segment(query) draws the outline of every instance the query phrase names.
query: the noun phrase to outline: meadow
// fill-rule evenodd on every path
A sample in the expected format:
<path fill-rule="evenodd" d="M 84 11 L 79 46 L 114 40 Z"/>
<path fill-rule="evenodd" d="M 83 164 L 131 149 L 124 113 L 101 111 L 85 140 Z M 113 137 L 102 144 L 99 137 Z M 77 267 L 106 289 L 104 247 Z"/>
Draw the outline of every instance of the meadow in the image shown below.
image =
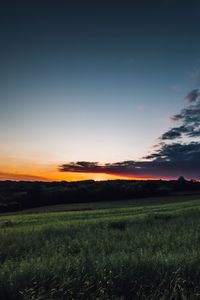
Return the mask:
<path fill-rule="evenodd" d="M 0 216 L 0 299 L 14 300 L 23 299 L 27 300 L 76 299 L 159 299 L 167 300 L 174 299 L 200 299 L 200 199 L 179 201 L 173 201 L 166 203 L 138 204 L 133 206 L 120 208 L 116 207 L 103 209 L 76 211 L 44 212 L 4 215 Z"/>

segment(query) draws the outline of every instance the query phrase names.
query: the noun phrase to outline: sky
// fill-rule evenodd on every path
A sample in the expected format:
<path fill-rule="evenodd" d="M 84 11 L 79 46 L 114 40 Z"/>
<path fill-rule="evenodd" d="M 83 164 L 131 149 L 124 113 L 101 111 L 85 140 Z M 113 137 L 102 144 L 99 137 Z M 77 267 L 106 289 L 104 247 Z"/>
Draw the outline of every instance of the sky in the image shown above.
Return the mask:
<path fill-rule="evenodd" d="M 200 29 L 199 24 L 200 0 L 167 0 L 105 1 L 91 1 L 37 0 L 22 1 L 1 1 L 0 8 L 0 165 L 0 180 L 8 179 L 15 180 L 82 180 L 91 179 L 98 180 L 122 178 L 141 178 L 145 179 L 158 178 L 170 179 L 183 175 L 187 178 L 200 179 L 200 128 L 200 101 L 199 96 L 200 74 Z"/>

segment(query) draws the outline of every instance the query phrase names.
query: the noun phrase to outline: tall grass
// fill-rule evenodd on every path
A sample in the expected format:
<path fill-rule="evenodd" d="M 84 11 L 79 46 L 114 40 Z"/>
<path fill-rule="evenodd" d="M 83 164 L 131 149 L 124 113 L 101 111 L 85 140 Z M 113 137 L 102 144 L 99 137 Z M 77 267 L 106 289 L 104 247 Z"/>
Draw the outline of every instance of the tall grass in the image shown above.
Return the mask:
<path fill-rule="evenodd" d="M 27 299 L 31 300 L 42 299 L 139 299 L 200 299 L 200 201 L 196 200 L 182 203 L 164 204 L 160 206 L 155 206 L 76 212 L 69 212 L 38 214 L 18 216 L 6 216 L 0 218 L 0 259 L 1 263 L 0 276 L 0 299 Z"/>

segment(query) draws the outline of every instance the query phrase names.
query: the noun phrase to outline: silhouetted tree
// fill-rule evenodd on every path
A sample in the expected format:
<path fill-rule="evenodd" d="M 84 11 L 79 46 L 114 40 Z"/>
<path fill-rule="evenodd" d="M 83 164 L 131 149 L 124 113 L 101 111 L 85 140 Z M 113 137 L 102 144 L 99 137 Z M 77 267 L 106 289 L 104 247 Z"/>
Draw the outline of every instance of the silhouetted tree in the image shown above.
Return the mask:
<path fill-rule="evenodd" d="M 182 176 L 180 176 L 177 180 L 180 182 L 185 182 L 187 180 Z"/>

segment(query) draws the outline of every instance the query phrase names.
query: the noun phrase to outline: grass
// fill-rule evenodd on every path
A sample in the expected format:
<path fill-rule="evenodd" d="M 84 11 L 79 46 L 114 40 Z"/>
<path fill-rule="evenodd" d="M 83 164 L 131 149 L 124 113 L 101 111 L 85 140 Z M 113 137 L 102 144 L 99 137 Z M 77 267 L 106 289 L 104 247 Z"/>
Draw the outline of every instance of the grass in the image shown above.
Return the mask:
<path fill-rule="evenodd" d="M 0 299 L 25 299 L 29 300 L 74 299 L 170 299 L 200 299 L 200 199 L 181 202 L 181 201 L 159 205 L 147 205 L 124 208 L 101 209 L 88 211 L 54 212 L 4 216 L 0 216 Z"/>
<path fill-rule="evenodd" d="M 100 201 L 77 203 L 69 203 L 65 204 L 49 205 L 45 206 L 26 209 L 20 211 L 12 212 L 7 212 L 6 215 L 18 214 L 39 213 L 53 212 L 68 211 L 92 210 L 99 209 L 103 209 L 129 207 L 153 205 L 158 205 L 168 203 L 177 202 L 181 202 L 191 200 L 200 199 L 200 195 L 199 191 L 197 192 L 181 193 L 177 193 L 172 195 L 156 197 L 150 197 L 130 199 L 106 201 Z"/>

